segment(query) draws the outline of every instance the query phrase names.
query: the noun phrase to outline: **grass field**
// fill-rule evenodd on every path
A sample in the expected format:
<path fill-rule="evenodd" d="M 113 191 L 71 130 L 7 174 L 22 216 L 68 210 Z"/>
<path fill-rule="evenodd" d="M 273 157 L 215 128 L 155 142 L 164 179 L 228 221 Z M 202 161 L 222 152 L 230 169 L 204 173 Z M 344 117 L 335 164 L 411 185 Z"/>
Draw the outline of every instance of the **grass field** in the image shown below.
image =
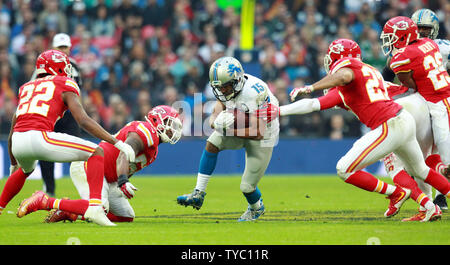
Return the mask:
<path fill-rule="evenodd" d="M 389 202 L 381 195 L 360 190 L 344 182 L 335 176 L 265 176 L 259 186 L 262 192 L 267 213 L 257 222 L 240 223 L 235 221 L 247 208 L 246 202 L 239 189 L 240 176 L 214 176 L 210 181 L 205 202 L 200 211 L 176 205 L 176 195 L 190 192 L 195 185 L 195 178 L 191 176 L 175 177 L 135 177 L 131 181 L 139 190 L 131 202 L 135 210 L 136 218 L 133 223 L 119 223 L 117 227 L 101 227 L 95 224 L 83 222 L 46 224 L 42 222 L 47 212 L 41 211 L 28 215 L 19 220 L 15 215 L 16 209 L 21 200 L 31 195 L 33 191 L 42 188 L 42 180 L 28 180 L 24 188 L 8 206 L 0 217 L 0 245 L 62 245 L 66 244 L 101 245 L 272 245 L 364 245 L 370 243 L 378 243 L 382 245 L 450 245 L 450 215 L 444 212 L 443 218 L 439 221 L 430 223 L 402 223 L 401 219 L 413 215 L 417 209 L 416 202 L 408 200 L 398 215 L 390 219 L 383 218 L 383 214 Z M 75 199 L 78 195 L 69 178 L 57 180 L 57 197 L 68 196 Z M 0 187 L 4 187 L 5 179 L 0 181 Z"/>

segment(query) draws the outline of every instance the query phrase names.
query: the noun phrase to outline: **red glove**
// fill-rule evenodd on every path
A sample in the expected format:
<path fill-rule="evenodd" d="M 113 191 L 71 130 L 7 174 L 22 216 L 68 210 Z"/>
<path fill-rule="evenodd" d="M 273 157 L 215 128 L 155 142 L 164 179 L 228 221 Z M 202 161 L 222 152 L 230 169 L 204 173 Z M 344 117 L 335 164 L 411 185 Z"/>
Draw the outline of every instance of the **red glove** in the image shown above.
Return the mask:
<path fill-rule="evenodd" d="M 279 117 L 279 107 L 270 103 L 266 103 L 262 108 L 257 110 L 256 113 L 257 118 L 261 118 L 268 122 L 269 123 L 273 120 Z"/>

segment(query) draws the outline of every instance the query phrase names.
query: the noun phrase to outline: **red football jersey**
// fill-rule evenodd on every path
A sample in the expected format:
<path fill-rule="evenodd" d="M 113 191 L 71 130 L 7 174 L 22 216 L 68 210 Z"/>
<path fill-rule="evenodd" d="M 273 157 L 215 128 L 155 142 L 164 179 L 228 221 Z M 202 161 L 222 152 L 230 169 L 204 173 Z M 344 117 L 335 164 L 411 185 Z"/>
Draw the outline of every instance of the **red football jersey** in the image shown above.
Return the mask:
<path fill-rule="evenodd" d="M 129 123 L 118 132 L 115 137 L 119 140 L 125 142 L 127 137 L 130 132 L 134 132 L 139 135 L 144 144 L 145 149 L 136 155 L 136 161 L 133 163 L 129 162 L 129 175 L 131 175 L 154 162 L 157 156 L 158 152 L 159 138 L 155 129 L 151 125 L 150 123 L 141 121 L 134 121 Z M 116 162 L 120 152 L 116 147 L 109 143 L 101 141 L 100 145 L 104 151 L 104 173 L 108 183 L 116 182 L 118 179 L 116 167 Z"/>
<path fill-rule="evenodd" d="M 430 39 L 426 38 L 422 38 L 404 48 L 400 49 L 393 55 L 390 66 L 395 73 L 414 71 L 412 76 L 415 82 L 418 92 L 428 101 L 435 103 L 446 98 L 450 97 L 450 78 L 442 62 L 442 57 L 438 45 Z"/>
<path fill-rule="evenodd" d="M 378 70 L 371 66 L 364 63 L 357 59 L 347 57 L 339 60 L 334 63 L 330 70 L 331 74 L 333 74 L 344 67 L 352 69 L 354 74 L 354 80 L 345 86 L 337 86 L 338 93 L 345 107 L 356 115 L 363 124 L 372 129 L 374 129 L 389 119 L 393 117 L 400 111 L 402 107 L 391 99 L 388 94 L 383 78 Z"/>
<path fill-rule="evenodd" d="M 15 132 L 21 132 L 33 130 L 46 131 L 53 131 L 55 122 L 62 117 L 67 108 L 62 98 L 62 93 L 67 92 L 71 92 L 76 93 L 79 97 L 80 93 L 79 88 L 75 81 L 68 77 L 58 76 L 46 76 L 46 77 L 27 82 L 19 88 L 19 103 L 16 112 L 16 123 L 14 129 Z"/>

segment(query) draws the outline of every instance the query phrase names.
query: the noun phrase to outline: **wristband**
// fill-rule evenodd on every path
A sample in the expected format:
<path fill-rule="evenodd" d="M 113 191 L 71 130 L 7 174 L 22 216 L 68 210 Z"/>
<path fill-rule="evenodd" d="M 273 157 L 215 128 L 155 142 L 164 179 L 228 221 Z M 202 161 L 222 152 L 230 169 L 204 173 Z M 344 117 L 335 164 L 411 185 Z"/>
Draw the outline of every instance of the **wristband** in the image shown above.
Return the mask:
<path fill-rule="evenodd" d="M 126 174 L 122 174 L 118 176 L 118 187 L 121 187 L 124 183 L 128 182 L 128 178 Z"/>

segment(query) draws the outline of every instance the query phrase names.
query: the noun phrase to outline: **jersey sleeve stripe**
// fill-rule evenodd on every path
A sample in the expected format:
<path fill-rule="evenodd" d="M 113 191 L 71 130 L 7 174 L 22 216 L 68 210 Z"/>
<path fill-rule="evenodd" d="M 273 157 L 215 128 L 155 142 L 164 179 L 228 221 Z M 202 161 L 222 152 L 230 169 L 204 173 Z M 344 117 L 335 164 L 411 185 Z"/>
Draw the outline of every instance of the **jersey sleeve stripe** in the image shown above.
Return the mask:
<path fill-rule="evenodd" d="M 65 84 L 68 86 L 75 88 L 78 93 L 80 92 L 78 85 L 74 82 L 70 80 L 66 80 Z"/>
<path fill-rule="evenodd" d="M 335 67 L 334 68 L 332 72 L 332 74 L 333 74 L 339 70 L 340 69 L 346 66 L 351 64 L 350 60 L 345 60 L 341 62 Z"/>
<path fill-rule="evenodd" d="M 148 146 L 149 147 L 153 145 L 153 142 L 150 131 L 144 126 L 141 124 L 138 125 L 138 130 L 139 130 L 143 133 L 147 140 Z"/>
<path fill-rule="evenodd" d="M 410 63 L 410 59 L 406 59 L 404 60 L 395 62 L 391 64 L 391 68 L 393 69 L 406 64 Z"/>

